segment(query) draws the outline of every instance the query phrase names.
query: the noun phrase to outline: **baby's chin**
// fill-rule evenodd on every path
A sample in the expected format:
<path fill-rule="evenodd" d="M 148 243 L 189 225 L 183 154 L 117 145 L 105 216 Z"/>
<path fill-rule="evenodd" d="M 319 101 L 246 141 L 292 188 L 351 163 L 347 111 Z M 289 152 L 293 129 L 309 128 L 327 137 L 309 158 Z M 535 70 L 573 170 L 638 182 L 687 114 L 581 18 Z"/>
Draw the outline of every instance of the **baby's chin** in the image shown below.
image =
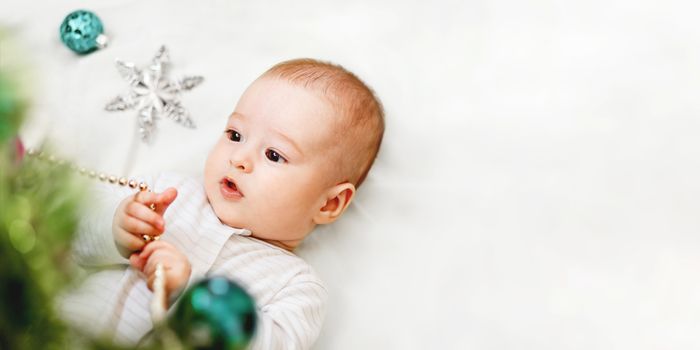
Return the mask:
<path fill-rule="evenodd" d="M 225 210 L 220 208 L 218 212 L 216 207 L 214 207 L 214 211 L 219 220 L 224 224 L 231 227 L 236 228 L 246 229 L 250 229 L 246 223 L 240 218 L 236 217 L 229 212 Z"/>
<path fill-rule="evenodd" d="M 210 205 L 218 219 L 224 224 L 231 227 L 237 228 L 250 229 L 242 219 L 233 213 L 231 208 L 227 208 L 216 200 L 212 201 L 208 196 L 208 200 Z"/>

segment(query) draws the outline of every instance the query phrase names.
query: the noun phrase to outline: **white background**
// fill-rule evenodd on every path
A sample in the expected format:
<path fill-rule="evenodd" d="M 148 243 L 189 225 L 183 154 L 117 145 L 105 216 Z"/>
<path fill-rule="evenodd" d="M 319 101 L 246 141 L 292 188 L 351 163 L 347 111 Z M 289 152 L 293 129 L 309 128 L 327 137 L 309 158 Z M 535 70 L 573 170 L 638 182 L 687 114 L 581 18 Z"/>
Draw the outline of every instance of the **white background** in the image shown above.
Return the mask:
<path fill-rule="evenodd" d="M 312 57 L 336 62 L 355 72 L 377 91 L 387 111 L 387 132 L 376 166 L 346 216 L 334 225 L 317 230 L 299 251 L 326 280 L 331 294 L 327 320 L 315 349 L 700 349 L 700 227 L 698 194 L 700 174 L 700 37 L 699 6 L 690 1 L 540 1 L 492 0 L 415 2 L 343 1 L 34 1 L 4 0 L 0 5 L 0 23 L 14 32 L 17 45 L 1 44 L 0 61 L 22 48 L 34 105 L 23 135 L 29 147 L 48 136 L 59 151 L 93 168 L 128 175 L 167 170 L 199 175 L 206 155 L 243 90 L 257 76 L 276 62 L 297 57 Z M 134 137 L 135 112 L 106 112 L 103 105 L 127 88 L 114 67 L 115 57 L 145 66 L 162 43 L 169 47 L 172 61 L 171 77 L 202 74 L 206 82 L 181 97 L 199 127 L 193 131 L 161 119 L 155 143 L 129 151 Z M 75 56 L 58 39 L 58 28 L 65 15 L 78 8 L 92 9 L 101 17 L 112 40 L 109 48 L 86 56 Z"/>

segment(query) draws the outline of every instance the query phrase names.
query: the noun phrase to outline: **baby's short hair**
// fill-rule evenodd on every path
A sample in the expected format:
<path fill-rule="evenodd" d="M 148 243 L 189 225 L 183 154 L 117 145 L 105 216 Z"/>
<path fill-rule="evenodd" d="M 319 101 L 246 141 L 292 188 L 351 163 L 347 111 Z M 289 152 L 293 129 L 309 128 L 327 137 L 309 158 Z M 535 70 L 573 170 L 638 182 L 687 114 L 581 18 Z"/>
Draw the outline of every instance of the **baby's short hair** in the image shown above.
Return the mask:
<path fill-rule="evenodd" d="M 304 87 L 313 89 L 329 100 L 341 117 L 336 120 L 337 130 L 341 144 L 339 157 L 341 161 L 341 176 L 348 177 L 345 181 L 350 181 L 358 188 L 365 179 L 378 153 L 382 140 L 385 126 L 384 121 L 384 111 L 381 103 L 372 90 L 355 75 L 339 65 L 327 62 L 306 58 L 285 61 L 277 64 L 264 73 L 263 77 L 276 77 Z"/>

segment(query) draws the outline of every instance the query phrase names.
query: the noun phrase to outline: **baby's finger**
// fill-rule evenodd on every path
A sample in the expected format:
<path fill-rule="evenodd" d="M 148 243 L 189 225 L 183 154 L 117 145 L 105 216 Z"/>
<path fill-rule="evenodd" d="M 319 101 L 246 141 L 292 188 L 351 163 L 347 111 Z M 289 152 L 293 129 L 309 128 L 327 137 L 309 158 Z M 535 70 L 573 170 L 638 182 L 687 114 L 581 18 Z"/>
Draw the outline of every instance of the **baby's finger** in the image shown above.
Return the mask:
<path fill-rule="evenodd" d="M 149 205 L 157 201 L 159 196 L 157 193 L 145 191 L 138 191 L 134 196 L 134 201 L 147 205 Z"/>
<path fill-rule="evenodd" d="M 146 261 L 140 257 L 138 253 L 132 253 L 129 258 L 130 264 L 132 267 L 140 271 L 142 271 Z"/>
<path fill-rule="evenodd" d="M 143 239 L 132 234 L 124 230 L 121 230 L 121 234 L 117 235 L 115 239 L 119 245 L 125 248 L 129 251 L 137 251 L 142 249 L 146 244 Z"/>
<path fill-rule="evenodd" d="M 125 216 L 122 224 L 122 228 L 133 235 L 138 235 L 139 237 L 144 234 L 155 236 L 160 235 L 163 231 L 154 227 L 150 224 L 139 219 L 135 218 L 131 216 Z"/>
<path fill-rule="evenodd" d="M 153 291 L 154 288 L 155 276 L 156 278 L 155 273 L 151 273 L 153 274 L 147 275 L 147 285 L 150 290 Z"/>
<path fill-rule="evenodd" d="M 149 289 L 149 290 L 153 291 L 153 286 L 155 279 L 155 274 L 150 274 L 152 275 L 147 275 L 147 286 Z"/>
<path fill-rule="evenodd" d="M 156 251 L 163 248 L 168 244 L 162 241 L 153 241 L 147 245 L 139 255 L 141 259 L 144 259 L 145 261 L 149 260 L 150 256 Z"/>
<path fill-rule="evenodd" d="M 127 205 L 125 212 L 129 215 L 133 217 L 141 220 L 150 224 L 156 228 L 162 231 L 164 228 L 164 221 L 161 215 L 158 214 L 145 205 L 141 203 L 137 202 L 132 202 Z"/>
<path fill-rule="evenodd" d="M 173 260 L 170 252 L 161 249 L 155 252 L 150 256 L 143 269 L 143 272 L 148 276 L 154 274 L 158 263 L 163 264 L 165 270 L 169 269 L 170 264 Z"/>
<path fill-rule="evenodd" d="M 154 202 L 155 206 L 155 211 L 159 214 L 163 215 L 166 210 L 169 206 L 176 198 L 178 193 L 176 189 L 171 187 L 167 189 L 162 193 L 158 197 L 156 201 Z"/>

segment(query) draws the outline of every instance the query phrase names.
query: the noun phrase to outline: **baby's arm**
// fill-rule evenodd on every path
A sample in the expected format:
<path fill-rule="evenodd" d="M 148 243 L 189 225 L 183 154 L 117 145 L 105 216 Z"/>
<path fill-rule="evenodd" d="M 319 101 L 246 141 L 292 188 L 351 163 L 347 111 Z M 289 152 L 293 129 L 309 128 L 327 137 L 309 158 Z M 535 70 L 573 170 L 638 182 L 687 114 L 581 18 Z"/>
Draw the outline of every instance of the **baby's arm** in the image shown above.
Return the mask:
<path fill-rule="evenodd" d="M 114 241 L 112 226 L 116 209 L 124 198 L 133 196 L 134 190 L 130 188 L 95 182 L 89 183 L 88 198 L 85 203 L 85 207 L 81 214 L 75 237 L 72 243 L 73 255 L 77 263 L 85 267 L 97 267 L 122 264 L 127 265 L 129 261 L 120 254 Z"/>
<path fill-rule="evenodd" d="M 115 217 L 118 212 L 123 212 L 123 205 L 134 200 L 135 196 L 133 189 L 104 183 L 94 183 L 89 190 L 90 197 L 86 207 L 81 216 L 73 244 L 73 256 L 78 264 L 87 267 L 98 267 L 112 265 L 129 265 L 128 256 L 130 248 L 140 249 L 142 246 L 123 247 L 128 239 L 124 239 L 124 231 L 115 232 Z M 156 212 L 160 211 L 161 218 L 167 205 L 156 205 Z M 148 183 L 155 183 L 155 179 L 143 179 Z M 142 195 L 138 198 L 152 199 L 147 196 Z M 133 237 L 140 239 L 141 235 Z M 121 243 L 117 243 L 117 236 Z"/>
<path fill-rule="evenodd" d="M 258 317 L 258 326 L 250 349 L 260 350 L 265 349 L 310 349 L 320 332 L 325 314 L 325 305 L 327 297 L 326 288 L 314 281 L 306 280 L 304 276 L 300 275 L 298 280 L 294 279 L 275 295 L 272 301 L 259 307 Z"/>

